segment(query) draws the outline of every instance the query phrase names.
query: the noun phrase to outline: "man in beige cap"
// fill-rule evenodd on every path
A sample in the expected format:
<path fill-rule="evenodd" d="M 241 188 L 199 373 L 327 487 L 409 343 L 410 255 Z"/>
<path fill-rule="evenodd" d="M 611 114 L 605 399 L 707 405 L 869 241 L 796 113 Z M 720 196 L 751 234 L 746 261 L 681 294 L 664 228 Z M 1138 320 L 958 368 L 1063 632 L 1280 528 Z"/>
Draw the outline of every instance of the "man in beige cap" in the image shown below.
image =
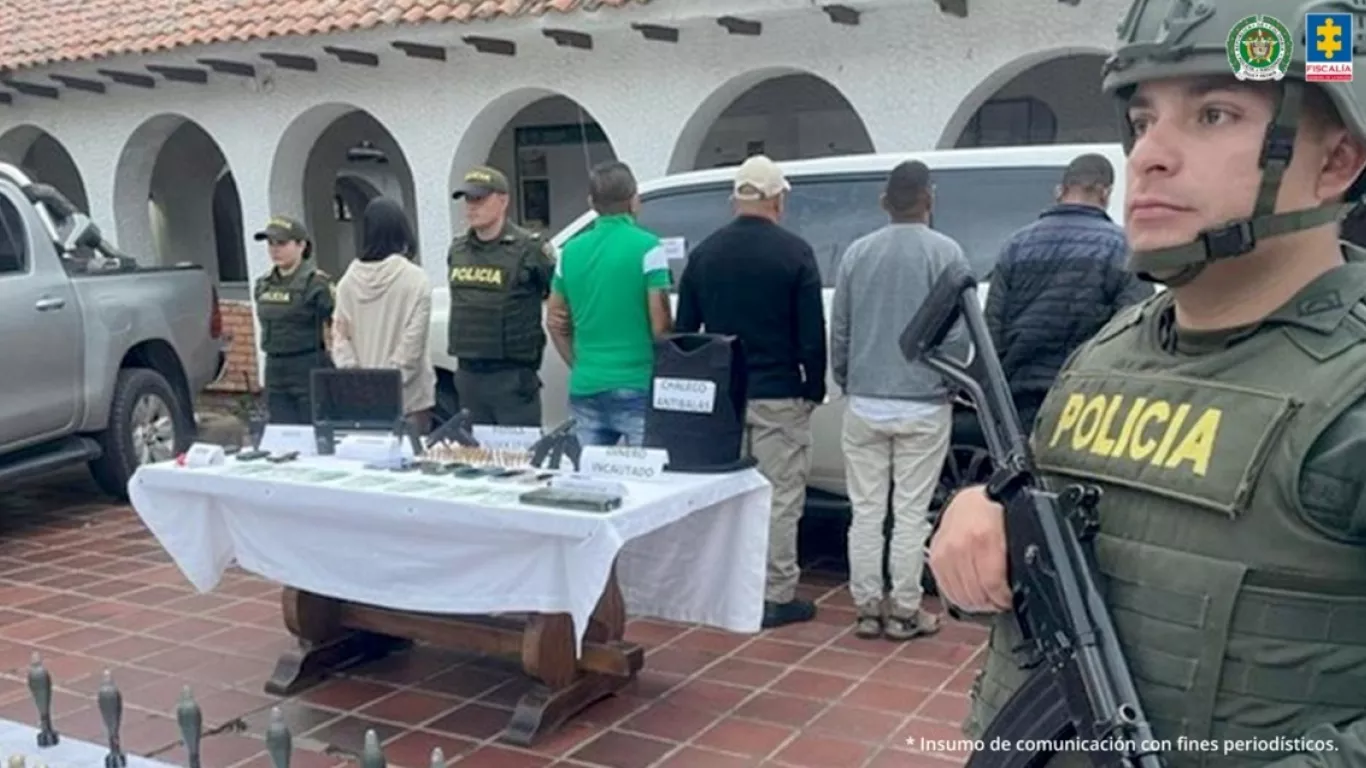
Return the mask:
<path fill-rule="evenodd" d="M 795 597 L 799 573 L 797 558 L 798 527 L 804 506 L 811 448 L 810 414 L 826 398 L 826 334 L 822 300 L 822 282 L 811 245 L 779 224 L 791 188 L 778 165 L 766 156 L 752 156 L 737 169 L 732 196 L 737 217 L 699 244 L 690 254 L 680 281 L 675 329 L 679 333 L 705 332 L 738 336 L 742 341 L 748 368 L 748 404 L 746 416 L 746 445 L 773 488 L 764 627 L 773 627 L 815 618 L 815 604 Z"/>

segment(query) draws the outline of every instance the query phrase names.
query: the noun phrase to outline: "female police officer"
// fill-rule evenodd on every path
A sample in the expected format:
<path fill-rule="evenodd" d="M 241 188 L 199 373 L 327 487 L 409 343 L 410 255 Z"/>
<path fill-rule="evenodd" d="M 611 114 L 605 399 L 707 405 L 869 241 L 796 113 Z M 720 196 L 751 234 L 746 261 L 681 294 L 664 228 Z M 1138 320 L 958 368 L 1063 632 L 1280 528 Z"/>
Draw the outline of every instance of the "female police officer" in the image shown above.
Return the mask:
<path fill-rule="evenodd" d="M 333 366 L 324 342 L 329 334 L 334 304 L 334 287 L 330 278 L 315 266 L 312 256 L 312 246 L 305 228 L 295 220 L 276 216 L 254 237 L 258 241 L 267 241 L 273 269 L 257 281 L 254 292 L 261 331 L 261 348 L 266 357 L 265 387 L 271 424 L 304 424 L 312 422 L 310 375 L 314 368 Z"/>

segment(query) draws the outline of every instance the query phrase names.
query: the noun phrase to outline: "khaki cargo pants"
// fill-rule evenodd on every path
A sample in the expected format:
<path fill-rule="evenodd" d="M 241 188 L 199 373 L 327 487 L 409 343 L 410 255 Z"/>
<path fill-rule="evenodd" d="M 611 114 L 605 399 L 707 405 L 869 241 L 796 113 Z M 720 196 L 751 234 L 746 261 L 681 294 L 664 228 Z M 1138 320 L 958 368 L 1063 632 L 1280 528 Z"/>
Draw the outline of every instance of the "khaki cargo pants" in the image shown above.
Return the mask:
<path fill-rule="evenodd" d="M 794 599 L 800 571 L 798 565 L 798 528 L 805 502 L 807 481 L 811 463 L 811 442 L 810 417 L 814 404 L 802 399 L 750 400 L 746 409 L 745 450 L 757 460 L 759 470 L 772 486 L 772 500 L 765 600 L 784 604 Z"/>
<path fill-rule="evenodd" d="M 952 408 L 947 404 L 940 408 L 928 409 L 923 417 L 873 422 L 848 409 L 844 413 L 842 444 L 852 514 L 848 537 L 851 595 L 860 616 L 877 616 L 882 614 L 884 577 L 883 567 L 884 533 L 890 498 L 893 527 L 889 551 L 891 591 L 885 598 L 891 616 L 911 619 L 919 608 L 922 596 L 921 579 L 924 566 L 924 548 L 932 527 L 928 511 L 949 448 L 952 428 Z"/>

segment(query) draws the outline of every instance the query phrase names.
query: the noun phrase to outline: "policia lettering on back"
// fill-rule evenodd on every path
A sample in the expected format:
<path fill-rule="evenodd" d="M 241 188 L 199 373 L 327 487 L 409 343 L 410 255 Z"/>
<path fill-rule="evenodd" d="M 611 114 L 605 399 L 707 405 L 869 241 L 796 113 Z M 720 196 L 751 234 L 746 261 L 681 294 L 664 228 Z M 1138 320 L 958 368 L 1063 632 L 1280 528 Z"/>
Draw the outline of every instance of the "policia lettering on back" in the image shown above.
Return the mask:
<path fill-rule="evenodd" d="M 311 371 L 316 368 L 331 368 L 332 363 L 326 348 L 326 338 L 335 305 L 335 287 L 330 277 L 315 265 L 308 233 L 300 223 L 289 218 L 276 216 L 254 237 L 258 241 L 268 241 L 277 249 L 302 243 L 302 257 L 292 269 L 282 270 L 278 264 L 256 282 L 254 293 L 257 315 L 261 329 L 260 348 L 266 357 L 265 387 L 271 423 L 311 423 L 313 419 L 310 393 Z"/>
<path fill-rule="evenodd" d="M 1103 90 L 1119 98 L 1128 151 L 1140 140 L 1127 120 L 1127 103 L 1140 83 L 1175 78 L 1235 78 L 1228 45 L 1239 29 L 1258 24 L 1282 43 L 1271 56 L 1289 54 L 1267 87 L 1275 93 L 1274 116 L 1265 130 L 1255 205 L 1246 217 L 1209 228 L 1188 244 L 1131 254 L 1132 270 L 1175 287 L 1121 313 L 1071 356 L 1040 408 L 1030 447 L 1043 480 L 1056 491 L 1078 480 L 1102 489 L 1093 557 L 1105 587 L 1105 598 L 1143 706 L 1169 766 L 1268 766 L 1294 768 L 1366 766 L 1366 416 L 1366 251 L 1343 245 L 1344 263 L 1318 276 L 1270 316 L 1242 328 L 1192 333 L 1176 325 L 1173 296 L 1215 260 L 1240 258 L 1268 239 L 1328 224 L 1363 196 L 1362 177 L 1348 190 L 1346 203 L 1277 212 L 1276 199 L 1289 164 L 1308 88 L 1321 88 L 1351 134 L 1366 143 L 1366 80 L 1305 83 L 1305 13 L 1351 13 L 1359 30 L 1366 22 L 1366 3 L 1359 0 L 1134 0 L 1120 27 L 1121 43 L 1104 68 Z M 974 686 L 966 733 L 978 738 L 1028 679 L 1019 627 L 1008 613 L 993 622 L 984 668 Z M 1090 765 L 1087 753 L 1061 752 L 1029 764 L 1054 767 Z M 1219 743 L 1219 751 L 1181 750 L 1177 743 Z"/>

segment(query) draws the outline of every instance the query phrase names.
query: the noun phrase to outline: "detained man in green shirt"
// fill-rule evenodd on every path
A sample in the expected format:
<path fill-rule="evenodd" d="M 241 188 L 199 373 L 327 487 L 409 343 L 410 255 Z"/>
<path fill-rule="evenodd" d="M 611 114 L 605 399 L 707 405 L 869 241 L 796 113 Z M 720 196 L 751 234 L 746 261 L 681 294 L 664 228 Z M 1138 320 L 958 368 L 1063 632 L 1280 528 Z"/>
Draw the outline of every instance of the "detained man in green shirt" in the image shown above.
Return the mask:
<path fill-rule="evenodd" d="M 668 294 L 672 279 L 660 238 L 637 225 L 635 218 L 639 205 L 636 180 L 627 164 L 611 161 L 596 166 L 590 173 L 590 204 L 599 216 L 592 227 L 564 243 L 549 297 L 549 327 L 552 343 L 569 367 L 569 408 L 577 423 L 577 437 L 582 445 L 643 445 L 646 412 L 654 360 L 654 339 L 671 331 L 672 319 Z"/>

